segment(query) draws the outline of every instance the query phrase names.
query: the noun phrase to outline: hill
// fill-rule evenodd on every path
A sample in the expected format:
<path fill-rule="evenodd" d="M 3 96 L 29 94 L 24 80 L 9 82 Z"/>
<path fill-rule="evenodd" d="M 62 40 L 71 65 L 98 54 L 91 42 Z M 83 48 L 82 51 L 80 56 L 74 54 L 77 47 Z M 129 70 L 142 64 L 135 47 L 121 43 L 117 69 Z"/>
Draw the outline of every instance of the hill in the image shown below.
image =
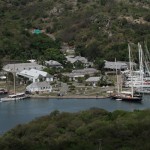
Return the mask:
<path fill-rule="evenodd" d="M 0 139 L 0 149 L 3 150 L 49 150 L 47 149 L 54 150 L 94 150 L 102 148 L 104 150 L 140 150 L 149 150 L 150 148 L 149 137 L 150 139 L 150 121 L 149 117 L 150 113 L 150 110 L 145 110 L 141 111 L 135 110 L 134 112 L 130 112 L 122 111 L 118 110 L 113 112 L 108 112 L 104 110 L 100 109 L 93 108 L 93 109 L 76 113 L 61 113 L 57 111 L 52 112 L 51 114 L 44 117 L 39 118 L 33 121 L 28 124 L 23 125 L 19 125 L 15 128 L 11 130 L 4 135 Z"/>
<path fill-rule="evenodd" d="M 113 60 L 116 56 L 117 60 L 127 60 L 128 54 L 127 49 L 127 45 L 129 42 L 137 44 L 137 42 L 141 42 L 143 44 L 145 40 L 150 48 L 150 1 L 148 0 L 75 0 L 9 0 L 11 1 L 4 0 L 0 0 L 0 17 L 1 21 L 0 26 L 1 30 L 0 35 L 0 48 L 1 58 L 10 59 L 19 59 L 24 60 L 33 58 L 40 59 L 45 59 L 45 50 L 48 48 L 60 49 L 61 43 L 65 42 L 76 47 L 76 53 L 86 57 L 90 60 L 102 59 Z M 45 39 L 36 39 L 41 35 L 36 35 L 32 33 L 33 29 L 40 29 Z M 47 46 L 43 46 L 43 42 L 45 45 L 45 41 L 52 43 Z M 50 38 L 55 36 L 56 41 Z M 42 45 L 39 49 L 39 44 Z"/>

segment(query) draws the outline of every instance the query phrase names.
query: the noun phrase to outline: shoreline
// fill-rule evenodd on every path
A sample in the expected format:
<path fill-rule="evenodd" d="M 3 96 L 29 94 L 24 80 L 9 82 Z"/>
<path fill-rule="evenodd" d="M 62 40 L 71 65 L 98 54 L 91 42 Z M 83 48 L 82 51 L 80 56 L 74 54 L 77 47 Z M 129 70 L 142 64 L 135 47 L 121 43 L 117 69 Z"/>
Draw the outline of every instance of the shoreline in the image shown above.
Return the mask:
<path fill-rule="evenodd" d="M 82 96 L 74 95 L 70 95 L 66 96 L 68 95 L 64 96 L 46 96 L 34 95 L 30 95 L 30 98 L 34 98 L 38 99 L 42 98 L 43 99 L 101 99 L 110 98 L 110 96 Z"/>

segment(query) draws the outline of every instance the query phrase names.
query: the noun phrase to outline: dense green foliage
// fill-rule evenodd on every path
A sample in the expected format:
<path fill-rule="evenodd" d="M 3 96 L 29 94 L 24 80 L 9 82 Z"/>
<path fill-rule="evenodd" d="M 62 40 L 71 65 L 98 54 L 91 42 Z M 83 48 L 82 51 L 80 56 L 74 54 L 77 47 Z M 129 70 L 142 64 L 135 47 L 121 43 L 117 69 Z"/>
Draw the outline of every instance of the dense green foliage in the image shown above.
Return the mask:
<path fill-rule="evenodd" d="M 105 150 L 149 150 L 150 148 L 149 137 L 150 139 L 150 110 L 146 110 L 140 111 L 136 110 L 133 112 L 128 112 L 119 110 L 112 112 L 108 112 L 104 110 L 94 108 L 89 110 L 76 113 L 62 113 L 55 111 L 48 115 L 35 120 L 28 124 L 23 125 L 19 125 L 15 128 L 11 130 L 4 135 L 0 139 L 0 149 L 3 150 L 97 150 L 99 147 L 99 142 L 101 138 L 102 149 Z"/>
<path fill-rule="evenodd" d="M 150 1 L 148 0 L 78 0 L 74 1 L 66 0 L 9 0 L 0 0 L 0 21 L 1 19 L 0 28 L 0 53 L 3 58 L 18 59 L 22 59 L 24 60 L 33 58 L 36 59 L 47 59 L 51 58 L 47 49 L 60 49 L 60 42 L 66 42 L 76 47 L 76 53 L 88 57 L 89 60 L 101 59 L 114 60 L 115 56 L 119 60 L 127 60 L 128 55 L 127 52 L 127 45 L 130 41 L 134 43 L 146 41 L 150 48 Z M 36 28 L 41 29 L 47 36 L 34 35 L 32 32 Z M 52 34 L 56 37 L 56 41 L 50 40 L 50 34 Z M 41 46 L 41 41 L 45 41 Z"/>

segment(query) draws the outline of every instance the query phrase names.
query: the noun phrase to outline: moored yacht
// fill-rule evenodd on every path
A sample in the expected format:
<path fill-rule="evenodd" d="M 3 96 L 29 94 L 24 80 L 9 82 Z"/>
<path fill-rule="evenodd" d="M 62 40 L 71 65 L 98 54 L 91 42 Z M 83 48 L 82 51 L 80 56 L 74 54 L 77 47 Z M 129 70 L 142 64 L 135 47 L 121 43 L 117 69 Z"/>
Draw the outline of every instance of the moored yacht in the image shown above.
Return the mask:
<path fill-rule="evenodd" d="M 0 101 L 1 102 L 14 101 L 21 100 L 27 98 L 29 98 L 29 96 L 24 93 L 18 93 L 10 95 L 9 95 L 6 97 L 1 98 Z"/>
<path fill-rule="evenodd" d="M 141 102 L 142 100 L 142 96 L 138 94 L 133 94 L 130 92 L 126 91 L 122 91 L 122 92 L 111 95 L 111 97 L 112 99 L 125 101 L 132 102 Z"/>
<path fill-rule="evenodd" d="M 111 95 L 111 97 L 112 99 L 125 101 L 132 102 L 141 102 L 142 100 L 142 95 L 135 94 L 134 91 L 134 81 L 137 81 L 136 77 L 134 77 L 133 66 L 131 62 L 132 62 L 131 59 L 131 52 L 130 45 L 128 45 L 129 53 L 129 62 L 130 68 L 128 74 L 129 77 L 130 75 L 130 81 L 127 82 L 131 83 L 128 85 L 130 85 L 129 87 L 131 88 L 130 91 L 119 91 L 119 87 L 118 90 L 118 92 Z M 140 71 L 140 75 L 139 77 L 143 79 L 143 71 Z M 144 85 L 140 83 L 144 80 L 140 80 L 139 86 L 140 85 Z M 117 83 L 118 85 L 118 82 Z"/>
<path fill-rule="evenodd" d="M 143 81 L 145 80 L 142 81 L 139 80 L 135 81 L 126 81 L 124 85 L 125 87 L 129 87 L 133 86 L 135 88 L 142 88 L 140 87 L 145 88 L 150 88 L 150 80 L 148 81 Z"/>

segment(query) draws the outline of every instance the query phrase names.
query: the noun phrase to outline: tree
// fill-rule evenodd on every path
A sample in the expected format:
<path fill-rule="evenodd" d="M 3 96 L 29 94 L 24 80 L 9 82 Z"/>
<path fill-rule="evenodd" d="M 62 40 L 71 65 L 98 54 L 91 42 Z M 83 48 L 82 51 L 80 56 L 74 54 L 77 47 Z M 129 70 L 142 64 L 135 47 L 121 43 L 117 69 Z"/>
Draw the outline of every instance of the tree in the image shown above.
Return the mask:
<path fill-rule="evenodd" d="M 84 68 L 84 64 L 80 61 L 76 61 L 74 64 L 74 67 L 77 69 L 83 69 Z"/>
<path fill-rule="evenodd" d="M 150 14 L 149 14 L 145 16 L 144 19 L 145 20 L 149 22 L 150 22 Z"/>
<path fill-rule="evenodd" d="M 69 77 L 67 76 L 62 76 L 61 81 L 63 82 L 67 82 L 65 83 L 69 82 Z"/>
<path fill-rule="evenodd" d="M 67 59 L 65 57 L 60 50 L 55 48 L 49 48 L 44 51 L 44 56 L 46 60 L 55 60 L 63 64 L 67 61 L 64 61 Z"/>
<path fill-rule="evenodd" d="M 105 65 L 105 61 L 104 60 L 100 58 L 96 58 L 95 62 L 93 63 L 95 64 L 97 69 L 103 71 Z"/>
<path fill-rule="evenodd" d="M 84 82 L 84 78 L 82 77 L 78 77 L 78 81 L 79 83 L 83 83 Z"/>
<path fill-rule="evenodd" d="M 59 41 L 55 41 L 50 38 L 47 36 L 43 34 L 40 34 L 36 35 L 32 35 L 32 38 L 30 44 L 31 42 L 30 47 L 30 49 L 33 51 L 31 52 L 33 56 L 33 57 L 37 58 L 42 56 L 40 55 L 44 55 L 46 50 L 49 49 L 53 48 L 54 49 L 59 49 L 60 47 Z"/>

